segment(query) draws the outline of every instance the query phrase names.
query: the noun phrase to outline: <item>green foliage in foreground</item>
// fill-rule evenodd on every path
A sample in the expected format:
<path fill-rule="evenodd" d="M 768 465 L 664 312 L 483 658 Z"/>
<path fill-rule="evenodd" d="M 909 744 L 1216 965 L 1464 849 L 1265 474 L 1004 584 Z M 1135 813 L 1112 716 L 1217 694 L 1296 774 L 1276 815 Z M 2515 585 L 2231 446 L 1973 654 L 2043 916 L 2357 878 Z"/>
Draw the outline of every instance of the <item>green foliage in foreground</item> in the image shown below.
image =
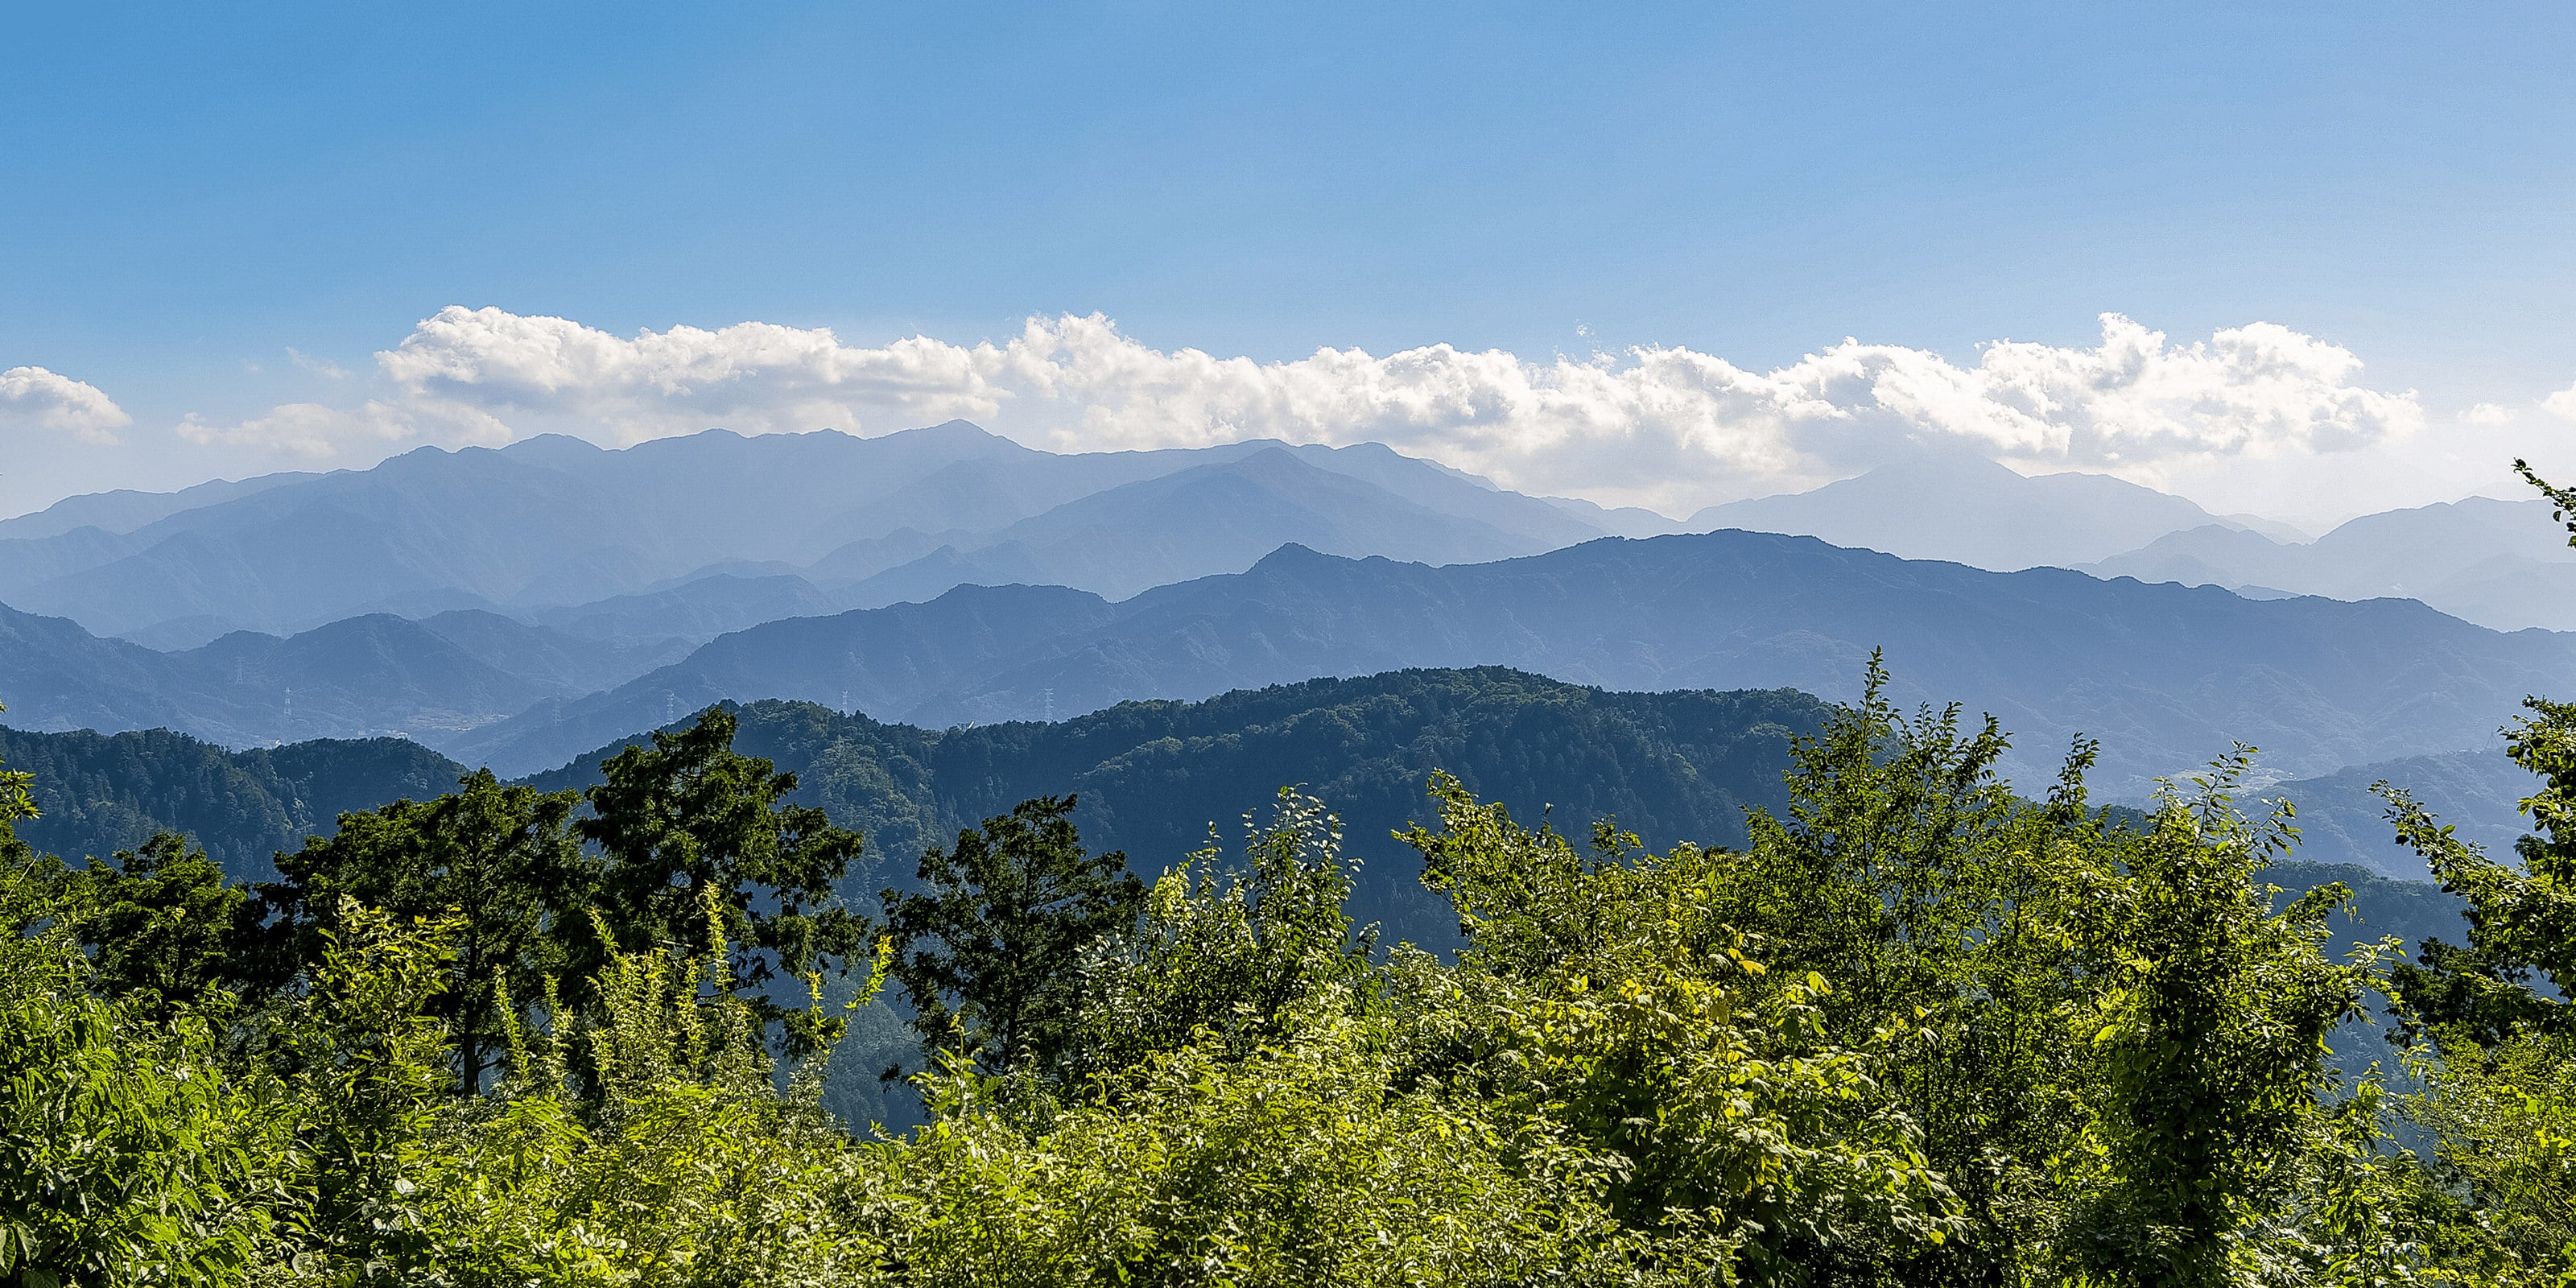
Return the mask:
<path fill-rule="evenodd" d="M 883 892 L 895 971 L 914 1010 L 916 1026 L 934 1051 L 944 1045 L 996 1072 L 1058 1069 L 1071 1054 L 1069 1042 L 1080 1005 L 1078 963 L 1087 946 L 1134 923 L 1143 888 L 1120 851 L 1086 855 L 1071 819 L 1075 797 L 1034 798 L 977 829 L 961 831 L 952 850 L 928 849 L 917 873 L 927 893 Z"/>
<path fill-rule="evenodd" d="M 176 844 L 77 869 L 0 840 L 0 1281 L 59 1284 L 1264 1284 L 2563 1284 L 2576 1281 L 2576 1130 L 2564 1013 L 2521 981 L 2561 975 L 2576 718 L 2547 708 L 2516 749 L 2549 778 L 2521 869 L 2488 863 L 2401 807 L 2402 824 L 2479 913 L 2470 945 L 2397 972 L 2330 953 L 2339 889 L 2282 901 L 2255 879 L 2293 840 L 2287 817 L 2240 814 L 2241 754 L 2143 814 L 2088 807 L 2081 746 L 2046 801 L 2017 799 L 1990 772 L 2003 740 L 1948 713 L 1899 713 L 1871 694 L 1798 746 L 1785 809 L 1753 815 L 1743 847 L 1649 850 L 1608 824 L 1579 844 L 1435 776 L 1438 823 L 1408 836 L 1467 944 L 1448 961 L 1354 927 L 1338 821 L 1293 791 L 1236 856 L 1198 852 L 1136 897 L 1043 800 L 924 861 L 933 903 L 898 913 L 924 1010 L 958 1016 L 922 1085 L 929 1123 L 902 1138 L 850 1133 L 818 1107 L 845 1006 L 824 1006 L 829 968 L 866 957 L 856 914 L 815 898 L 857 842 L 781 801 L 794 784 L 731 749 L 722 713 L 627 763 L 576 834 L 566 799 L 471 779 L 454 799 L 359 815 L 282 867 L 300 900 L 227 888 Z M 2328 1043 L 2383 984 L 2424 1041 L 2409 1052 L 2420 1094 L 2340 1079 Z M 892 938 L 832 994 L 868 1005 L 896 965 Z M 27 817 L 24 779 L 0 777 L 0 814 Z M 2435 1142 L 2421 1158 L 2391 1138 L 2400 1123 Z M 535 898 L 532 871 L 573 874 Z"/>

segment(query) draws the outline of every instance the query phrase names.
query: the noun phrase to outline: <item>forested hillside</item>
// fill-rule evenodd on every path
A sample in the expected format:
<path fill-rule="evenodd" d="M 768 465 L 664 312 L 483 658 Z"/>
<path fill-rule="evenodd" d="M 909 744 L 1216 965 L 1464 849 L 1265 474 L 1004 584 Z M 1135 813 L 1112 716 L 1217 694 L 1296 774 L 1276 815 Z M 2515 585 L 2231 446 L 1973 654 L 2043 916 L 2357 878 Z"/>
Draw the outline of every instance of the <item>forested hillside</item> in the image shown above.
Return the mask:
<path fill-rule="evenodd" d="M 577 793 L 466 778 L 452 794 L 349 815 L 245 888 L 184 846 L 158 841 L 106 865 L 63 865 L 9 834 L 35 812 L 23 771 L 0 780 L 0 1071 L 9 1199 L 0 1267 L 21 1283 L 621 1282 L 639 1284 L 1886 1285 L 2554 1284 L 2569 1274 L 2565 1001 L 2519 982 L 2575 983 L 2547 892 L 2568 866 L 2556 837 L 2526 847 L 2529 874 L 2472 855 L 2401 798 L 2398 828 L 2481 914 L 2466 946 L 2424 945 L 2420 965 L 2347 951 L 2342 885 L 2279 900 L 2261 885 L 2289 845 L 2286 814 L 2253 814 L 2242 757 L 2144 811 L 2090 807 L 2079 754 L 2043 800 L 2014 797 L 1991 774 L 2003 740 L 1971 721 L 1895 710 L 1874 673 L 1859 705 L 1827 713 L 1797 694 L 1692 694 L 1667 707 L 1491 671 L 1411 674 L 1105 712 L 1074 730 L 900 731 L 769 703 L 748 734 L 726 710 L 610 754 Z M 1391 769 L 1452 753 L 1521 788 L 1546 780 L 1566 734 L 1574 745 L 1695 747 L 1709 763 L 1785 759 L 1790 772 L 1732 841 L 1656 845 L 1568 812 L 1562 834 L 1440 775 L 1402 848 L 1459 935 L 1455 954 L 1424 955 L 1361 923 L 1347 828 L 1310 795 L 1280 791 L 1238 839 L 1141 883 L 1061 795 L 1015 801 L 933 848 L 875 912 L 830 897 L 862 872 L 862 838 L 796 798 L 871 793 L 923 815 L 1012 794 L 1021 772 L 1088 777 L 1099 795 L 1217 793 L 1304 757 Z M 851 1086 L 893 1054 L 924 1104 L 917 1128 L 853 1134 Z M 1686 775 L 1615 755 L 1578 767 L 1643 818 Z M 2368 1068 L 2382 1036 L 2350 1021 L 2383 991 L 2395 1001 L 2416 1089 L 2401 1097 Z M 2514 742 L 2525 768 L 2562 767 L 2576 708 L 2548 707 Z M 1103 817 L 1146 836 L 1216 802 L 1137 810 L 1135 796 Z M 813 782 L 745 749 L 762 740 L 804 756 Z M 2557 772 L 2543 817 L 2568 818 L 2576 779 Z M 1499 718 L 1482 751 L 1456 739 Z"/>
<path fill-rule="evenodd" d="M 299 849 L 309 835 L 332 832 L 341 813 L 372 809 L 400 798 L 426 799 L 454 790 L 464 768 L 406 739 L 317 740 L 268 749 L 228 751 L 164 729 L 123 734 L 29 733 L 0 726 L 0 762 L 25 775 L 43 813 L 17 823 L 19 838 L 40 849 L 77 861 L 138 848 L 160 831 L 181 833 L 239 881 L 273 878 L 272 854 Z"/>
<path fill-rule="evenodd" d="M 1202 702 L 1133 702 L 1069 721 L 927 730 L 838 714 L 810 703 L 760 702 L 739 707 L 739 745 L 800 775 L 800 797 L 869 837 L 869 853 L 886 879 L 901 885 L 921 850 L 1028 797 L 1073 793 L 1082 801 L 1074 817 L 1086 837 L 1125 854 L 1148 877 L 1217 837 L 1235 840 L 1244 814 L 1264 812 L 1282 786 L 1296 785 L 1340 813 L 1359 873 L 1355 908 L 1364 919 L 1385 921 L 1389 938 L 1441 945 L 1455 937 L 1454 921 L 1416 881 L 1415 861 L 1391 836 L 1429 813 L 1425 784 L 1442 769 L 1529 818 L 1607 819 L 1663 844 L 1685 839 L 1740 844 L 1746 806 L 1779 807 L 1791 739 L 1818 727 L 1827 708 L 1800 692 L 1609 693 L 1494 667 L 1463 671 L 1413 671 L 1232 693 Z M 528 781 L 547 790 L 589 786 L 605 759 L 640 734 Z"/>
<path fill-rule="evenodd" d="M 1210 825 L 1228 840 L 1284 786 L 1299 786 L 1342 815 L 1355 872 L 1354 915 L 1384 925 L 1389 938 L 1437 946 L 1453 943 L 1454 919 L 1416 880 L 1417 859 L 1391 836 L 1428 815 L 1424 784 L 1440 770 L 1524 817 L 1615 821 L 1652 845 L 1743 842 L 1746 807 L 1781 808 L 1791 739 L 1817 729 L 1828 708 L 1797 691 L 1611 693 L 1501 668 L 1401 672 L 1229 693 L 1203 702 L 1133 702 L 1067 721 L 928 730 L 777 700 L 736 705 L 739 745 L 800 776 L 795 797 L 867 837 L 866 857 L 843 888 L 865 905 L 881 884 L 907 885 L 917 855 L 1025 798 L 1074 793 L 1082 832 L 1149 877 L 1208 842 Z M 34 734 L 0 730 L 0 758 L 30 773 L 45 815 L 21 827 L 28 840 L 59 854 L 108 856 L 165 829 L 185 833 L 237 879 L 265 879 L 270 854 L 331 830 L 337 814 L 452 791 L 465 768 L 405 740 L 320 741 L 233 753 L 175 734 Z M 2389 839 L 2384 802 L 2366 788 L 2381 776 L 2414 790 L 2472 837 L 2511 839 L 2516 769 L 2500 755 L 2401 762 L 2263 791 L 2296 802 L 2306 843 L 2277 863 L 2272 878 L 2298 891 L 2340 879 L 2360 893 L 2362 918 L 2351 935 L 2456 933 L 2456 904 L 2420 882 L 2421 860 Z M 526 781 L 548 790 L 588 787 L 619 748 L 650 742 L 642 731 Z"/>

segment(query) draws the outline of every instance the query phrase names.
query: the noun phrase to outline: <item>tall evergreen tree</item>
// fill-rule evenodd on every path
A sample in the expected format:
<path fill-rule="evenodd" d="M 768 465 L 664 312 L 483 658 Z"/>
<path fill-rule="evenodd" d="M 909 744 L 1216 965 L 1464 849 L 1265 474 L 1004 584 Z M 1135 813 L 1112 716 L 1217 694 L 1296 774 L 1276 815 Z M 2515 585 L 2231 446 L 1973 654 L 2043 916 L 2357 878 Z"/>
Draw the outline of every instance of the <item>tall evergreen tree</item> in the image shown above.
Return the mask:
<path fill-rule="evenodd" d="M 747 1000 L 766 1022 L 784 1020 L 791 1012 L 766 994 L 782 975 L 795 980 L 844 967 L 869 939 L 867 921 L 840 903 L 836 886 L 862 854 L 861 834 L 832 825 L 821 808 L 788 802 L 799 781 L 767 760 L 733 750 L 736 721 L 731 711 L 715 706 L 685 730 L 655 732 L 650 746 L 631 746 L 602 764 L 603 781 L 584 793 L 592 812 L 575 829 L 600 852 L 600 911 L 615 945 L 628 952 L 708 953 L 719 928 L 727 946 L 730 989 Z M 802 1053 L 814 1036 L 791 1024 L 785 1038 L 792 1053 Z M 718 925 L 711 928 L 705 903 L 711 891 Z"/>
<path fill-rule="evenodd" d="M 320 962 L 327 932 L 337 929 L 344 899 L 402 920 L 433 920 L 452 926 L 449 979 L 432 1004 L 455 1037 L 457 1088 L 470 1094 L 503 1055 L 516 1012 L 538 997 L 546 979 L 566 972 L 591 936 L 585 916 L 597 878 L 597 864 L 585 858 L 569 824 L 580 797 L 500 784 L 486 768 L 464 777 L 458 791 L 426 801 L 399 801 L 376 810 L 342 815 L 337 833 L 277 859 L 283 880 L 264 888 L 264 901 L 287 914 L 272 932 L 290 969 L 306 971 Z"/>
<path fill-rule="evenodd" d="M 913 1006 L 926 1053 L 952 1047 L 994 1073 L 1056 1071 L 1079 1030 L 1079 968 L 1084 952 L 1105 937 L 1133 929 L 1145 892 L 1120 851 L 1086 855 L 1071 817 L 1076 796 L 1034 798 L 959 834 L 952 849 L 926 851 L 918 869 L 921 893 L 883 892 L 896 953 L 891 971 Z"/>
<path fill-rule="evenodd" d="M 164 1009 L 185 1006 L 203 999 L 212 989 L 245 983 L 246 948 L 257 939 L 259 909 L 245 889 L 229 884 L 219 866 L 179 835 L 162 832 L 136 850 L 120 852 L 108 863 L 92 860 L 87 867 L 65 875 L 81 891 L 79 937 L 93 951 L 98 976 L 109 989 L 122 993 L 149 991 Z"/>

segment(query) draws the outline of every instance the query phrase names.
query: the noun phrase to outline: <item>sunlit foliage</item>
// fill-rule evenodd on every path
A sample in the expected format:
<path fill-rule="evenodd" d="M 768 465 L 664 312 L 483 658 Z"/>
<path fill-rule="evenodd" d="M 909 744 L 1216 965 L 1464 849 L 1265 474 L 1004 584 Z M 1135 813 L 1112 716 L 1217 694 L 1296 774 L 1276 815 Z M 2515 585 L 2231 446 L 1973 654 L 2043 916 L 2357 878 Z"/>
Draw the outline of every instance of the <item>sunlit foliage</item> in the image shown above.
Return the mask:
<path fill-rule="evenodd" d="M 832 1285 L 2552 1284 L 2576 1270 L 2576 1122 L 2563 988 L 2576 714 L 2544 704 L 2514 745 L 2546 782 L 2517 865 L 2476 855 L 2400 799 L 2397 824 L 2478 912 L 2467 947 L 2330 953 L 2339 888 L 2285 900 L 2258 876 L 2296 842 L 2287 805 L 2241 811 L 2251 754 L 2240 749 L 2139 812 L 2090 805 L 2081 744 L 2044 800 L 2016 795 L 1992 773 L 2003 737 L 1954 711 L 1897 711 L 1874 664 L 1865 697 L 1797 747 L 1784 810 L 1752 813 L 1743 846 L 1647 850 L 1608 820 L 1577 841 L 1434 776 L 1431 824 L 1405 836 L 1464 937 L 1451 956 L 1386 942 L 1352 917 L 1353 872 L 1328 803 L 1288 790 L 1231 853 L 1214 843 L 1143 883 L 1079 843 L 1065 798 L 1034 800 L 924 856 L 918 890 L 887 893 L 882 920 L 834 892 L 860 841 L 786 798 L 794 782 L 733 749 L 724 712 L 626 755 L 583 801 L 470 777 L 454 795 L 353 815 L 245 891 L 174 839 L 78 868 L 0 840 L 0 1269 L 8 1284 Z M 832 1119 L 821 1093 L 851 1017 L 893 983 L 923 1022 L 925 1125 L 896 1135 Z M 2408 1080 L 2345 1079 L 2330 1048 L 2377 994 L 2395 1006 Z M 0 824 L 42 805 L 0 777 Z"/>

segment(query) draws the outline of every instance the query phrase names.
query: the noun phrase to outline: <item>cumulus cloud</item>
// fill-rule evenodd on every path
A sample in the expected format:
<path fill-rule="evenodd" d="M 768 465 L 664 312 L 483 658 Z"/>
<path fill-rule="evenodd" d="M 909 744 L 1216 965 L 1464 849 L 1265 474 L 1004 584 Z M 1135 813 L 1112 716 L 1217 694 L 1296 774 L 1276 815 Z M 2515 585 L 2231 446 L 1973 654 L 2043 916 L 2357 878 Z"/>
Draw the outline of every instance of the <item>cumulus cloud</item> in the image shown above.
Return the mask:
<path fill-rule="evenodd" d="M 280 405 L 267 414 L 229 425 L 210 423 L 191 412 L 176 428 L 181 437 L 200 444 L 222 444 L 270 450 L 316 459 L 332 458 L 355 443 L 399 441 L 421 435 L 421 425 L 403 409 L 376 400 L 352 411 L 309 402 Z M 480 441 L 497 444 L 509 440 L 507 430 L 479 435 Z M 462 435 L 470 441 L 479 436 Z"/>
<path fill-rule="evenodd" d="M 0 422 L 18 420 L 44 429 L 67 432 L 82 441 L 115 445 L 119 440 L 112 431 L 133 421 L 104 391 L 88 384 L 33 365 L 0 370 Z"/>
<path fill-rule="evenodd" d="M 2473 425 L 2490 426 L 2507 424 L 2515 419 L 2515 412 L 2510 408 L 2491 402 L 2480 402 L 2469 407 L 2461 416 L 2462 420 Z"/>
<path fill-rule="evenodd" d="M 2104 314 L 2095 347 L 1996 341 L 1965 366 L 1924 350 L 1847 340 L 1773 371 L 1753 371 L 1694 349 L 1657 347 L 1539 361 L 1440 344 L 1383 355 L 1333 347 L 1284 363 L 1148 347 L 1100 315 L 1032 319 L 1005 342 L 960 345 L 921 336 L 876 347 L 845 344 L 830 331 L 752 322 L 711 330 L 683 326 L 624 338 L 567 319 L 449 306 L 376 358 L 385 398 L 368 414 L 289 409 L 225 430 L 194 426 L 187 432 L 315 451 L 369 436 L 489 442 L 536 430 L 571 430 L 620 444 L 718 426 L 749 432 L 826 428 L 866 434 L 961 417 L 1034 444 L 1084 449 L 1196 446 L 1262 436 L 1334 444 L 1373 440 L 1483 473 L 1513 488 L 1673 507 L 1850 474 L 1906 444 L 1963 446 L 2025 468 L 2110 470 L 2149 480 L 2177 464 L 2349 449 L 2414 431 L 2424 418 L 2416 395 L 2360 385 L 2361 361 L 2345 348 L 2261 322 L 2180 344 L 2119 314 Z"/>
<path fill-rule="evenodd" d="M 1000 351 L 987 344 L 971 349 L 919 337 L 878 348 L 846 347 L 830 331 L 748 322 L 713 331 L 685 326 L 625 339 L 565 319 L 450 306 L 422 323 L 396 348 L 377 355 L 380 369 L 413 401 L 454 419 L 482 415 L 596 425 L 616 441 L 629 442 L 721 425 L 747 433 L 836 427 L 856 431 L 962 416 L 994 417 L 1007 393 L 993 381 Z"/>
<path fill-rule="evenodd" d="M 2549 395 L 2541 401 L 2544 409 L 2557 416 L 2576 421 L 2576 384 L 2569 388 Z"/>

